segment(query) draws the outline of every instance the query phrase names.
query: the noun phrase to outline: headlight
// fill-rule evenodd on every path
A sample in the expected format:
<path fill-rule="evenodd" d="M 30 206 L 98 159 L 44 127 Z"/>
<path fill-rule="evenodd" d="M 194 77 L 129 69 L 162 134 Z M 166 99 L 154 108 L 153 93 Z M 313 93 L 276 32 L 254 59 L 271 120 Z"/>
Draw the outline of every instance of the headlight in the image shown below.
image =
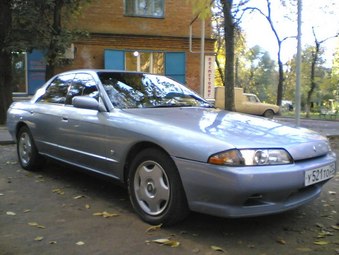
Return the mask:
<path fill-rule="evenodd" d="M 267 165 L 291 164 L 293 161 L 291 157 L 288 152 L 283 149 L 246 149 L 240 150 L 234 149 L 231 150 L 212 155 L 208 160 L 208 163 L 220 165 L 241 166 L 246 166 Z"/>

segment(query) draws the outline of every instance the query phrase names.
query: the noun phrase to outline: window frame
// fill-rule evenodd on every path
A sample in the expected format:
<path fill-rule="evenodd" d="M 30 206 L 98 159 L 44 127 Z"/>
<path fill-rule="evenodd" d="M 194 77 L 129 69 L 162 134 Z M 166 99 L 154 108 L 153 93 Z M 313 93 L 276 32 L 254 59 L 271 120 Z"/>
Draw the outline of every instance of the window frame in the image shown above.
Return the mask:
<path fill-rule="evenodd" d="M 138 14 L 139 10 L 137 6 L 139 2 L 140 5 L 140 1 L 150 1 L 150 0 L 124 0 L 124 16 L 131 17 L 153 18 L 157 19 L 161 19 L 165 18 L 165 0 L 151 0 L 151 2 L 152 6 L 150 7 L 154 9 L 150 11 L 153 14 L 143 14 L 139 13 Z M 160 15 L 156 15 L 155 12 L 155 1 L 158 1 L 159 5 L 160 5 L 162 10 L 162 14 Z M 133 6 L 134 7 L 129 7 L 129 6 Z"/>
<path fill-rule="evenodd" d="M 134 51 L 125 51 L 124 53 L 125 63 L 124 70 L 131 71 L 143 72 L 161 75 L 165 75 L 165 52 L 161 51 L 149 51 L 143 50 L 141 51 L 138 50 Z M 141 60 L 141 55 L 143 55 L 144 54 L 149 54 L 148 59 L 149 57 L 149 65 L 148 67 L 149 71 L 142 70 L 141 66 L 142 68 L 143 63 Z M 129 57 L 126 55 L 129 54 L 133 57 L 135 58 L 136 69 L 132 69 L 128 68 L 129 63 L 128 61 Z M 155 57 L 156 59 L 156 54 L 163 54 L 161 55 L 162 61 L 162 66 L 156 68 Z M 158 70 L 162 70 L 162 72 L 155 72 L 153 71 L 157 69 Z"/>

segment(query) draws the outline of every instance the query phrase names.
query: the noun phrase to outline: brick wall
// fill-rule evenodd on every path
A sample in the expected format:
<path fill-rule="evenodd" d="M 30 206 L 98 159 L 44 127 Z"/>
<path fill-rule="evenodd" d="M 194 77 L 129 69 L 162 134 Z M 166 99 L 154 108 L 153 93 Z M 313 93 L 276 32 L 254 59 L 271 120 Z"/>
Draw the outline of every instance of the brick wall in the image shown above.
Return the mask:
<path fill-rule="evenodd" d="M 161 19 L 147 18 L 125 17 L 124 12 L 123 0 L 100 0 L 93 1 L 88 5 L 75 25 L 79 28 L 88 30 L 91 34 L 90 38 L 84 39 L 75 43 L 76 53 L 73 63 L 58 69 L 58 72 L 71 69 L 84 68 L 104 68 L 104 59 L 103 57 L 105 49 L 123 50 L 150 50 L 172 52 L 186 52 L 186 80 L 189 87 L 198 92 L 200 87 L 200 54 L 189 53 L 189 25 L 193 18 L 192 11 L 192 7 L 186 4 L 185 0 L 165 0 L 165 17 Z M 193 46 L 194 51 L 200 51 L 200 19 L 194 23 L 193 31 L 194 35 Z M 213 40 L 208 39 L 210 34 L 209 22 L 206 22 L 206 51 L 213 51 Z"/>
<path fill-rule="evenodd" d="M 124 16 L 124 0 L 97 0 L 95 1 L 91 1 L 83 10 L 75 25 L 76 27 L 88 30 L 90 32 L 104 33 L 123 34 L 146 35 L 166 36 L 187 37 L 189 33 L 189 25 L 194 18 L 192 6 L 188 4 L 186 0 L 164 0 L 165 4 L 165 13 L 164 18 L 145 18 Z M 198 21 L 194 23 L 193 31 L 196 36 L 200 36 L 200 25 Z M 211 31 L 209 21 L 206 24 L 206 36 L 210 35 Z"/>

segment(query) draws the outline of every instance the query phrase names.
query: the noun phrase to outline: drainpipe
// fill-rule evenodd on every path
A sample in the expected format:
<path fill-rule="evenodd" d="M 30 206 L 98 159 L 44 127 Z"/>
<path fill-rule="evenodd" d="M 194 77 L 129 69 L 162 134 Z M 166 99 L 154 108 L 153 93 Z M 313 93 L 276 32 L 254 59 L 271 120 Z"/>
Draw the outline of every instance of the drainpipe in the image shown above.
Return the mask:
<path fill-rule="evenodd" d="M 198 14 L 191 22 L 189 28 L 189 49 L 191 53 L 196 54 L 200 54 L 200 96 L 203 97 L 204 97 L 204 74 L 205 58 L 205 54 L 211 54 L 215 55 L 215 52 L 205 52 L 205 19 L 201 19 L 201 34 L 200 51 L 193 51 L 192 43 L 193 45 L 192 39 L 193 35 L 192 28 L 193 24 L 197 19 L 199 16 Z"/>
<path fill-rule="evenodd" d="M 202 19 L 201 22 L 201 41 L 200 58 L 200 93 L 201 97 L 204 97 L 204 75 L 205 57 L 205 19 Z"/>

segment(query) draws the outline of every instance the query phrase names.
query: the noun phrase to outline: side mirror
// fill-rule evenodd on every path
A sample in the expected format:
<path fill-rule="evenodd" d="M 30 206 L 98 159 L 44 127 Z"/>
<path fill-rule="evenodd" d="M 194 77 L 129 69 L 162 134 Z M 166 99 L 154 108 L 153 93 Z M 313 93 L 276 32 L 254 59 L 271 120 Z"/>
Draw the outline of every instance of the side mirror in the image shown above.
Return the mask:
<path fill-rule="evenodd" d="M 87 109 L 98 110 L 102 110 L 98 101 L 94 98 L 87 96 L 74 96 L 72 100 L 72 105 L 77 108 Z"/>

